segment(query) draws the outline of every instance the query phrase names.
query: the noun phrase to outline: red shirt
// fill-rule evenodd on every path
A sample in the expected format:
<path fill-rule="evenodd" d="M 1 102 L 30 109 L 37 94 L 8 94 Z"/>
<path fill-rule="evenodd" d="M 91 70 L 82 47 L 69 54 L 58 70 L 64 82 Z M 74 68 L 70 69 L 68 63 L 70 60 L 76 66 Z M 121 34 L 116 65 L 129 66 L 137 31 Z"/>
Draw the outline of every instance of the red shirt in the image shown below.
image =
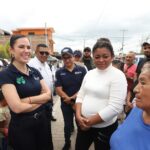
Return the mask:
<path fill-rule="evenodd" d="M 128 87 L 128 91 L 130 91 L 132 89 L 134 81 L 133 80 L 134 77 L 136 72 L 137 65 L 135 64 L 131 64 L 133 65 L 129 66 L 126 64 L 124 64 L 124 72 L 127 78 Z"/>

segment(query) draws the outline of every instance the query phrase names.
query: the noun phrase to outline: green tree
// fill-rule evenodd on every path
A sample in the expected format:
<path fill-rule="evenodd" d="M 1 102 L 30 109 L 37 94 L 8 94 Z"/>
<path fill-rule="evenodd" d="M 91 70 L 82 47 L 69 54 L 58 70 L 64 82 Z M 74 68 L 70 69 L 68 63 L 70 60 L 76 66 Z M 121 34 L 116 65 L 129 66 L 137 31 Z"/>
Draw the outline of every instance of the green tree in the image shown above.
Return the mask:
<path fill-rule="evenodd" d="M 0 44 L 0 58 L 5 58 L 9 59 L 10 58 L 9 49 L 9 42 L 6 42 L 4 45 Z"/>
<path fill-rule="evenodd" d="M 4 46 L 2 45 L 0 45 L 0 58 L 4 58 L 5 54 L 4 53 Z"/>

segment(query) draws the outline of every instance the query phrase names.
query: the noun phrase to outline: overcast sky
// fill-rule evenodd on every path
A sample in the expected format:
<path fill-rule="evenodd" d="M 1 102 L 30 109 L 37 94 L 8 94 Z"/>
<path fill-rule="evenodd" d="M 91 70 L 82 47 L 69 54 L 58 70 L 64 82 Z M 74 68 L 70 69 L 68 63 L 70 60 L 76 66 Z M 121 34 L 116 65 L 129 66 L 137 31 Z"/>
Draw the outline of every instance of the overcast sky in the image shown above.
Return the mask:
<path fill-rule="evenodd" d="M 126 52 L 131 50 L 139 52 L 140 48 L 140 44 L 145 40 L 150 39 L 150 0 L 23 0 L 2 0 L 0 6 L 0 28 L 9 31 L 13 30 L 17 28 L 26 27 L 45 27 L 45 22 L 47 27 L 53 27 L 55 31 L 53 36 L 55 43 L 55 49 L 59 51 L 64 47 L 68 46 L 75 50 L 76 49 L 80 49 L 82 50 L 84 46 L 89 46 L 92 48 L 97 39 L 101 37 L 106 37 L 110 39 L 114 48 L 116 52 L 122 47 L 122 43 L 124 43 L 123 47 L 123 51 Z M 123 38 L 123 32 L 124 34 L 124 41 Z"/>

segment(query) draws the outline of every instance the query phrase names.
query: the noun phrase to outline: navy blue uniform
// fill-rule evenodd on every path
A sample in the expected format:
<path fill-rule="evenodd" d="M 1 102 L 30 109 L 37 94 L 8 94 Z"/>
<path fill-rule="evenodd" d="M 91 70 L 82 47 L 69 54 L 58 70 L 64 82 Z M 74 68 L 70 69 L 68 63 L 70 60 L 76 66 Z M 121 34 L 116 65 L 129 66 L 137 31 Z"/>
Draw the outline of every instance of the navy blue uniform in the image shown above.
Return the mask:
<path fill-rule="evenodd" d="M 83 67 L 77 65 L 76 64 L 74 68 L 71 72 L 64 67 L 57 70 L 56 74 L 56 78 L 55 87 L 62 87 L 62 89 L 68 96 L 72 96 L 79 91 L 82 81 L 86 73 L 86 69 Z M 66 104 L 63 100 L 62 96 L 61 99 L 61 107 L 64 119 L 64 124 L 65 142 L 71 141 L 70 140 L 71 132 L 73 124 L 73 120 L 74 112 L 70 104 Z"/>
<path fill-rule="evenodd" d="M 78 92 L 80 88 L 82 81 L 86 73 L 86 69 L 83 67 L 76 65 L 75 64 L 75 68 L 71 71 L 73 72 L 68 71 L 65 67 L 61 68 L 58 71 L 57 69 L 56 75 L 56 79 L 55 86 L 57 87 L 61 86 L 62 87 L 64 92 L 69 96 L 71 96 Z"/>
<path fill-rule="evenodd" d="M 49 127 L 47 123 L 47 119 L 44 107 L 42 106 L 31 112 L 21 113 L 17 114 L 11 110 L 10 111 L 11 115 L 11 119 L 9 127 L 9 141 L 14 150 L 51 150 L 50 139 L 48 131 L 49 131 Z M 12 64 L 10 64 L 6 69 L 0 72 L 0 87 L 4 84 L 13 84 L 16 88 L 17 91 L 20 98 L 22 98 L 39 95 L 41 92 L 41 87 L 40 82 L 43 78 L 38 70 L 35 69 L 31 67 L 27 66 L 29 69 L 29 75 L 27 75 L 21 72 Z"/>

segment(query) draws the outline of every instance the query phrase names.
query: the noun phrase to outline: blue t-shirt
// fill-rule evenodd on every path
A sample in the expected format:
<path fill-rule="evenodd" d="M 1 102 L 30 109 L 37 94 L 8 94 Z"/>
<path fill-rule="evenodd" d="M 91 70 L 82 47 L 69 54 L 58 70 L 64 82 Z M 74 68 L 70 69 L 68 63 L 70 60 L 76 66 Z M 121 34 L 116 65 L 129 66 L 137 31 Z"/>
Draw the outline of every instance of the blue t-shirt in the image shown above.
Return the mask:
<path fill-rule="evenodd" d="M 82 81 L 87 71 L 86 71 L 85 67 L 80 66 L 76 65 L 75 65 L 74 69 L 71 71 L 68 70 L 64 67 L 63 67 L 58 70 L 57 69 L 56 75 L 56 79 L 55 86 L 58 87 L 62 87 L 63 91 L 69 96 L 71 96 L 78 92 L 80 88 Z"/>
<path fill-rule="evenodd" d="M 123 123 L 123 124 L 119 126 L 117 130 L 113 133 L 110 140 L 111 150 L 150 150 L 150 125 L 144 123 L 142 115 L 143 114 L 143 110 L 140 109 L 136 107 L 136 108 L 133 109 L 130 114 L 127 118 Z"/>

